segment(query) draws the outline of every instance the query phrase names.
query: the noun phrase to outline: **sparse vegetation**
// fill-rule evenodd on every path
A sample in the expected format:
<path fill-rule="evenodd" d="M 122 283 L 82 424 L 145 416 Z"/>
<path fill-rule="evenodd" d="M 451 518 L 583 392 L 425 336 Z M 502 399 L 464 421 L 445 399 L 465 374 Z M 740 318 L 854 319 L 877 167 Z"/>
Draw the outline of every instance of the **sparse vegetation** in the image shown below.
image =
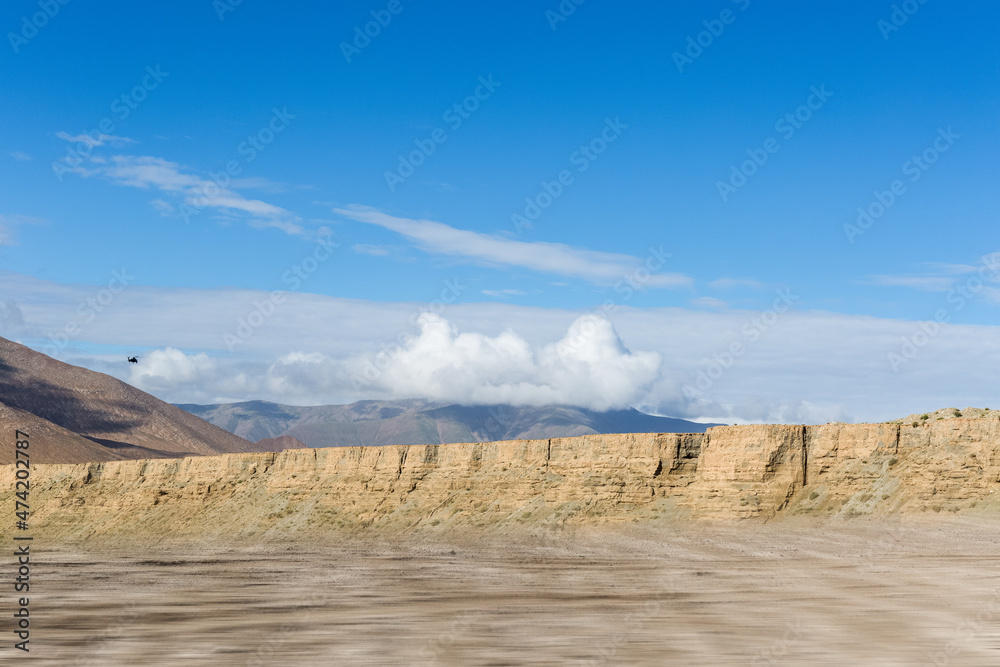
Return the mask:
<path fill-rule="evenodd" d="M 816 491 L 812 491 L 809 496 L 809 500 L 814 500 L 819 497 L 819 493 Z"/>
<path fill-rule="evenodd" d="M 956 409 L 953 414 L 954 417 L 962 417 L 962 413 L 958 410 Z"/>
<path fill-rule="evenodd" d="M 917 428 L 919 425 L 919 423 L 915 421 L 911 423 L 913 428 Z"/>
<path fill-rule="evenodd" d="M 888 465 L 891 466 L 895 465 L 898 461 L 898 457 L 891 457 L 888 462 Z"/>
<path fill-rule="evenodd" d="M 929 419 L 929 415 L 925 413 L 919 418 L 922 420 L 927 420 Z"/>

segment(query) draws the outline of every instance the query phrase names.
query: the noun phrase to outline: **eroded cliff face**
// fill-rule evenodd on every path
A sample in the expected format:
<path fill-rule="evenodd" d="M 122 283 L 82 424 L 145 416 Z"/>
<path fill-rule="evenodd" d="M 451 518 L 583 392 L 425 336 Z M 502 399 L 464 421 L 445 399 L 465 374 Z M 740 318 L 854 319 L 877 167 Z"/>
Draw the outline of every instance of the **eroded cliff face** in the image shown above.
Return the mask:
<path fill-rule="evenodd" d="M 883 424 L 803 426 L 774 425 L 714 427 L 705 434 L 630 434 L 466 444 L 312 449 L 175 459 L 35 466 L 31 473 L 32 524 L 37 533 L 76 539 L 107 535 L 246 537 L 344 530 L 441 529 L 456 526 L 495 527 L 541 524 L 545 526 L 687 517 L 696 519 L 771 518 L 801 514 L 822 516 L 937 511 L 988 512 L 1000 510 L 1000 420 L 958 419 L 916 426 Z M 0 466 L 0 484 L 13 492 L 14 467 Z"/>

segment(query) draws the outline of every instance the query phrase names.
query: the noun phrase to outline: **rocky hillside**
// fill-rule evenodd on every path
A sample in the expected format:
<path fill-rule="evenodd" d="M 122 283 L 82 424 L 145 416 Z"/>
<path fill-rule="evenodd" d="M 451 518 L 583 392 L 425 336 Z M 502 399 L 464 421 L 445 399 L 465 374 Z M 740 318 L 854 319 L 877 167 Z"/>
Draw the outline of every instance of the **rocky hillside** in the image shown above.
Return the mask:
<path fill-rule="evenodd" d="M 177 406 L 241 437 L 254 441 L 285 435 L 291 436 L 311 447 L 436 444 L 564 437 L 602 433 L 647 433 L 651 432 L 698 433 L 713 425 L 645 414 L 632 409 L 600 412 L 568 406 L 466 406 L 441 404 L 419 399 L 385 401 L 366 400 L 347 405 L 300 407 L 260 401 L 212 405 L 181 404 Z"/>
<path fill-rule="evenodd" d="M 37 438 L 36 462 L 84 462 L 126 459 L 174 457 L 256 451 L 253 444 L 110 376 L 61 362 L 0 337 L 0 402 L 6 407 L 0 411 L 0 433 L 13 435 L 15 429 L 32 429 L 47 436 Z M 3 446 L 0 450 L 0 463 L 11 463 L 14 455 L 11 447 Z"/>
<path fill-rule="evenodd" d="M 1000 419 L 960 419 L 910 424 L 716 426 L 703 434 L 624 434 L 466 444 L 312 449 L 167 460 L 123 461 L 98 464 L 37 466 L 32 473 L 33 521 L 40 534 L 76 539 L 112 535 L 161 537 L 252 538 L 365 530 L 440 530 L 463 527 L 494 529 L 672 519 L 769 519 L 797 515 L 821 517 L 918 513 L 995 513 L 1000 511 Z M 0 484 L 12 489 L 14 469 L 0 466 Z"/>

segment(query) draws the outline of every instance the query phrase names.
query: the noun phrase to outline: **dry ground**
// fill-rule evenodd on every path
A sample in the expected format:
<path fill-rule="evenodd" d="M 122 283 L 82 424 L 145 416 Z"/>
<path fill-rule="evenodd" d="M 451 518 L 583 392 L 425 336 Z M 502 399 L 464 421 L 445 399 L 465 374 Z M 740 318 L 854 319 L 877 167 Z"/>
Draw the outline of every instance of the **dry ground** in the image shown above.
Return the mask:
<path fill-rule="evenodd" d="M 947 522 L 874 523 L 858 520 L 805 524 L 675 525 L 565 534 L 456 536 L 232 546 L 197 544 L 141 547 L 121 545 L 33 546 L 31 663 L 39 665 L 656 665 L 1000 665 L 1000 533 L 995 520 L 954 518 Z M 1 663 L 13 656 L 11 634 L 5 633 Z"/>

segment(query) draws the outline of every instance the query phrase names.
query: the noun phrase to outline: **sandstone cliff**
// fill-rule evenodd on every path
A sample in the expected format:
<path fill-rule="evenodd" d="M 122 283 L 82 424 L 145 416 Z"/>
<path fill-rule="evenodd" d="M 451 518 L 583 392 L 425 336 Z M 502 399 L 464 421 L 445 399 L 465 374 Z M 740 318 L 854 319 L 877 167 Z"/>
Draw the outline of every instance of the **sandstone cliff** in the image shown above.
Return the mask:
<path fill-rule="evenodd" d="M 465 444 L 312 449 L 174 459 L 35 466 L 32 472 L 32 522 L 38 533 L 68 538 L 120 535 L 195 537 L 257 537 L 345 530 L 443 529 L 458 526 L 491 527 L 573 524 L 686 517 L 697 519 L 770 518 L 794 515 L 842 516 L 924 512 L 994 512 L 1000 509 L 1000 421 L 993 419 L 957 419 L 917 425 L 879 424 L 804 426 L 776 425 L 714 427 L 705 434 L 629 434 Z M 0 481 L 4 489 L 13 489 L 14 467 L 1 466 Z"/>

